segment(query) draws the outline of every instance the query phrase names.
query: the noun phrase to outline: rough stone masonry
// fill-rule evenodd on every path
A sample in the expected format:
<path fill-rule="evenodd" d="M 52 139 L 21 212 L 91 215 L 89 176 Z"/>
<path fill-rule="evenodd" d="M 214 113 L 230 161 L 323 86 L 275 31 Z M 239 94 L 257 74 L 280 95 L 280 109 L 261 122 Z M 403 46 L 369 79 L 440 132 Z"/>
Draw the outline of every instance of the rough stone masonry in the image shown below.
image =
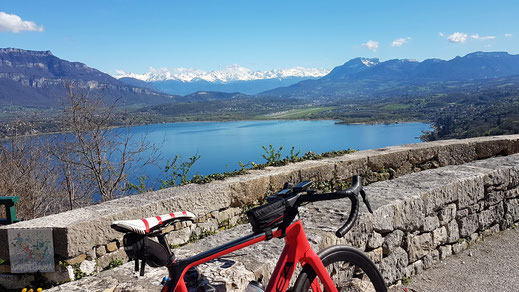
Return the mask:
<path fill-rule="evenodd" d="M 320 202 L 301 208 L 301 218 L 314 249 L 318 250 L 331 245 L 341 244 L 352 245 L 366 252 L 378 266 L 388 284 L 394 284 L 404 277 L 410 277 L 449 256 L 460 252 L 479 237 L 490 235 L 519 222 L 519 154 L 473 162 L 458 166 L 449 166 L 407 175 L 391 180 L 371 184 L 365 188 L 375 209 L 374 215 L 364 210 L 356 227 L 342 240 L 333 235 L 349 208 L 348 202 Z M 244 291 L 248 281 L 263 276 L 266 282 L 284 245 L 282 240 L 277 239 L 247 248 L 222 259 L 202 266 L 200 271 L 213 283 L 224 285 L 228 291 Z M 136 278 L 130 264 L 111 271 L 101 273 L 93 279 L 87 279 L 70 283 L 55 288 L 51 291 L 87 290 L 92 291 L 136 291 L 159 288 L 160 279 L 168 272 L 164 269 L 155 269 L 143 278 Z M 234 228 L 175 250 L 179 257 L 192 255 L 250 232 L 248 224 Z"/>

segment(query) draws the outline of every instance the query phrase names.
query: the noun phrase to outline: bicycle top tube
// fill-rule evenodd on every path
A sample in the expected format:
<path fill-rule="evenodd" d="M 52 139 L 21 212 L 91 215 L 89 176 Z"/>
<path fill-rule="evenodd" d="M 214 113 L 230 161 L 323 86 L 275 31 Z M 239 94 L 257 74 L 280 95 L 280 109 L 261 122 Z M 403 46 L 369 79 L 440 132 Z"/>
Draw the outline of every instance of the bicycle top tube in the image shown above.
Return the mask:
<path fill-rule="evenodd" d="M 318 256 L 311 248 L 300 220 L 296 220 L 286 228 L 284 233 L 280 228 L 273 232 L 273 238 L 281 238 L 284 234 L 285 246 L 279 258 L 273 273 L 270 278 L 266 291 L 286 291 L 290 282 L 292 276 L 298 263 L 302 265 L 308 264 L 319 271 L 324 283 L 331 283 L 328 275 Z M 169 278 L 162 291 L 187 291 L 183 278 L 186 272 L 191 268 L 244 248 L 267 240 L 267 235 L 253 233 L 223 245 L 186 259 L 178 261 L 168 266 Z M 333 291 L 335 287 L 331 287 L 329 291 Z"/>

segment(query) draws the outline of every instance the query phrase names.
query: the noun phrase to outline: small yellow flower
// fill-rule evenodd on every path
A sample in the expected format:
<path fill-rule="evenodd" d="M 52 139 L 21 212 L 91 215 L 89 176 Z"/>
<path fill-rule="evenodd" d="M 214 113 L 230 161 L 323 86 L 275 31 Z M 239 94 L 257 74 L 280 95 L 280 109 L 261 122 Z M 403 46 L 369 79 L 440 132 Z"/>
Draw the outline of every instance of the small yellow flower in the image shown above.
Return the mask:
<path fill-rule="evenodd" d="M 34 292 L 32 288 L 27 291 L 29 292 Z"/>
<path fill-rule="evenodd" d="M 37 288 L 36 292 L 37 290 L 37 292 L 41 292 L 44 290 L 41 288 Z"/>
<path fill-rule="evenodd" d="M 27 292 L 27 288 L 24 288 L 20 291 L 23 292 Z"/>

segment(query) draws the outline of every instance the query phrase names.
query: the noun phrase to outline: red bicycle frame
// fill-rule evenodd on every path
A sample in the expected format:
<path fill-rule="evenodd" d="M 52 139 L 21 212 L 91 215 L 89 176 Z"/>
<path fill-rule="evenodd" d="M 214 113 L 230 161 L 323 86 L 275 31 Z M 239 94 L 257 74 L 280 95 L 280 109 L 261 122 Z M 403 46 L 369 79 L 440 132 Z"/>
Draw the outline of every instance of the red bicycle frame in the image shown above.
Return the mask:
<path fill-rule="evenodd" d="M 303 266 L 307 264 L 311 266 L 317 275 L 326 290 L 336 292 L 337 290 L 331 278 L 318 255 L 312 249 L 309 243 L 300 220 L 297 220 L 286 228 L 285 246 L 280 256 L 266 289 L 267 292 L 282 292 L 287 290 L 291 278 L 298 263 Z M 178 261 L 168 265 L 169 277 L 161 292 L 187 292 L 188 290 L 183 278 L 187 270 L 193 267 L 254 244 L 267 240 L 266 234 L 252 234 L 184 260 Z M 279 229 L 273 232 L 273 237 L 278 238 L 282 237 L 283 231 Z M 312 285 L 312 288 L 320 290 L 316 285 Z M 313 284 L 317 283 L 315 279 Z"/>

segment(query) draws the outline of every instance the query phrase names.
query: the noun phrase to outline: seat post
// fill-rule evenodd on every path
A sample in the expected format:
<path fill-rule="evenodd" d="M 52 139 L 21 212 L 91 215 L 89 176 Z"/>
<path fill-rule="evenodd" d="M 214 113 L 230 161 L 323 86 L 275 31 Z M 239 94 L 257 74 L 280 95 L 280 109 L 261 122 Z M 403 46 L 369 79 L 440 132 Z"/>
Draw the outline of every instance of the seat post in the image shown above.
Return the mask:
<path fill-rule="evenodd" d="M 170 248 L 169 244 L 165 235 L 161 233 L 161 234 L 157 236 L 158 242 L 166 248 L 168 252 L 170 259 L 173 254 Z"/>

